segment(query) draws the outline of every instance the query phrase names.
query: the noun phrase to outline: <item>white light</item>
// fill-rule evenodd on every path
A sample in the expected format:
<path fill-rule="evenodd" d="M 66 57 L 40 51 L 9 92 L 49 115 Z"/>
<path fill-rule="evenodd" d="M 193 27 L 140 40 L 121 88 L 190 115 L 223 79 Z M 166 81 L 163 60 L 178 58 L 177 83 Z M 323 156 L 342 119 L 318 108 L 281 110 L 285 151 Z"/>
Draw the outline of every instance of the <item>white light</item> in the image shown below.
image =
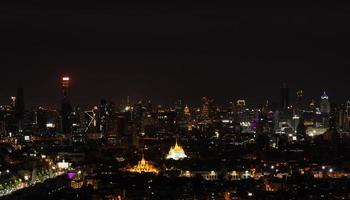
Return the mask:
<path fill-rule="evenodd" d="M 326 167 L 324 166 L 322 166 L 322 170 L 325 170 Z"/>
<path fill-rule="evenodd" d="M 70 163 L 64 161 L 66 160 L 61 161 L 63 162 L 58 162 L 57 165 L 59 169 L 68 169 L 70 164 Z"/>
<path fill-rule="evenodd" d="M 248 196 L 250 197 L 254 195 L 250 192 L 248 192 Z"/>
<path fill-rule="evenodd" d="M 46 126 L 48 128 L 54 128 L 55 126 L 55 124 L 53 123 L 47 123 Z"/>
<path fill-rule="evenodd" d="M 130 110 L 130 106 L 126 106 L 124 110 L 127 111 L 129 111 Z"/>
<path fill-rule="evenodd" d="M 24 136 L 24 140 L 27 141 L 31 140 L 30 139 L 30 136 Z"/>
<path fill-rule="evenodd" d="M 332 173 L 333 171 L 332 167 L 330 170 L 329 168 L 329 172 Z"/>

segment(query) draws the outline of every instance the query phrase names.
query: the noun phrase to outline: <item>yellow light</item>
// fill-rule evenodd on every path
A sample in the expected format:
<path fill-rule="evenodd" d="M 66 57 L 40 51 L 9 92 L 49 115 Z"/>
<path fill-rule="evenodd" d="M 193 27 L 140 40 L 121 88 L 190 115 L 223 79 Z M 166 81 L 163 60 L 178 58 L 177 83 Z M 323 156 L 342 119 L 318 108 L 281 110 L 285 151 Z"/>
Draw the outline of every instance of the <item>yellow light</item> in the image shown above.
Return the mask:
<path fill-rule="evenodd" d="M 138 162 L 138 164 L 131 168 L 127 169 L 127 171 L 134 173 L 142 173 L 144 172 L 149 173 L 153 173 L 158 174 L 159 172 L 160 171 L 148 161 L 145 160 L 143 156 L 142 159 L 142 160 Z"/>

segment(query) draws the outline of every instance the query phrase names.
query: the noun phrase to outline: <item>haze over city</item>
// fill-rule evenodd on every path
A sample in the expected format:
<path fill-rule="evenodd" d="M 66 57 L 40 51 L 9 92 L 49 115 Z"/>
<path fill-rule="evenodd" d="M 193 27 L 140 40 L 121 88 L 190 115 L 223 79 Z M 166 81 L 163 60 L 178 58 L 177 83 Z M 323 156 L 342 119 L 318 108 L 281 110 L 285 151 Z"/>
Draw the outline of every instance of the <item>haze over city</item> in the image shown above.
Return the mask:
<path fill-rule="evenodd" d="M 268 99 L 278 104 L 278 89 L 285 81 L 292 90 L 304 89 L 306 98 L 318 96 L 327 90 L 333 101 L 345 101 L 349 96 L 343 93 L 349 83 L 348 72 L 349 58 L 347 57 L 349 40 L 347 35 L 349 28 L 344 25 L 349 20 L 348 7 L 341 4 L 330 6 L 321 3 L 300 5 L 292 8 L 282 7 L 257 7 L 217 4 L 136 4 L 129 4 L 108 4 L 100 5 L 90 4 L 66 6 L 60 5 L 21 5 L 9 4 L 1 7 L 1 56 L 2 76 L 0 90 L 3 95 L 0 102 L 7 102 L 6 96 L 14 95 L 14 90 L 18 87 L 25 87 L 27 105 L 49 104 L 58 106 L 59 96 L 59 80 L 62 75 L 72 76 L 72 99 L 79 104 L 93 104 L 102 96 L 117 102 L 129 95 L 135 99 L 150 98 L 161 104 L 170 104 L 180 97 L 194 105 L 203 96 L 211 96 L 221 103 L 231 98 L 247 98 L 252 104 L 261 105 Z"/>

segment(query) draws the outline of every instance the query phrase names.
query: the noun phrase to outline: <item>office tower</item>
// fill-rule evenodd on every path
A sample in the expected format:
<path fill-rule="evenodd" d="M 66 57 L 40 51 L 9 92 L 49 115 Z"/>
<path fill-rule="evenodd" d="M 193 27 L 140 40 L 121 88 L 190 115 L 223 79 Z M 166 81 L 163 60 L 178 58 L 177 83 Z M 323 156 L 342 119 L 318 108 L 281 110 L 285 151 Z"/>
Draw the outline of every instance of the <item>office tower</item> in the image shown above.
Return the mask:
<path fill-rule="evenodd" d="M 44 134 L 46 131 L 47 122 L 47 118 L 45 110 L 43 108 L 39 107 L 37 111 L 34 113 L 36 114 L 35 118 L 35 122 L 37 129 L 37 133 L 41 135 L 45 135 Z"/>
<path fill-rule="evenodd" d="M 71 103 L 70 105 L 69 94 L 70 78 L 68 77 L 62 77 L 63 98 L 61 106 L 62 127 L 62 133 L 67 134 L 71 132 L 71 125 L 69 117 L 73 109 L 72 108 Z"/>
<path fill-rule="evenodd" d="M 98 120 L 99 126 L 99 130 L 102 134 L 104 137 L 107 132 L 108 128 L 109 114 L 109 110 L 107 102 L 105 99 L 102 99 L 100 103 L 99 110 L 99 122 Z"/>
<path fill-rule="evenodd" d="M 87 139 L 87 137 L 86 133 L 87 127 L 86 128 L 87 123 L 84 110 L 80 107 L 75 107 L 73 111 L 70 116 L 71 129 L 72 137 L 72 142 L 75 143 L 85 143 Z"/>
<path fill-rule="evenodd" d="M 140 101 L 135 105 L 134 105 L 132 114 L 133 118 L 133 122 L 135 126 L 135 130 L 137 134 L 144 132 L 144 119 L 145 109 L 142 105 L 142 102 Z"/>
<path fill-rule="evenodd" d="M 299 122 L 297 126 L 296 130 L 298 134 L 304 137 L 306 136 L 306 127 L 304 122 L 304 118 L 302 116 L 299 120 Z"/>
<path fill-rule="evenodd" d="M 128 121 L 126 116 L 124 114 L 120 114 L 116 116 L 116 125 L 117 135 L 118 137 L 127 135 L 127 131 L 128 125 L 127 121 Z"/>
<path fill-rule="evenodd" d="M 350 128 L 350 100 L 349 100 L 346 102 L 345 109 L 344 123 L 343 127 L 347 130 L 349 130 Z"/>
<path fill-rule="evenodd" d="M 175 111 L 177 116 L 176 117 L 176 118 L 178 122 L 182 120 L 183 118 L 184 113 L 183 110 L 183 105 L 181 100 L 178 100 L 175 104 Z"/>
<path fill-rule="evenodd" d="M 212 99 L 207 98 L 209 97 L 204 97 L 203 96 L 202 101 L 201 118 L 205 120 L 207 120 L 211 117 L 212 117 L 214 112 L 213 108 L 213 104 L 214 100 Z"/>
<path fill-rule="evenodd" d="M 154 111 L 153 108 L 152 102 L 149 100 L 146 105 L 146 109 L 147 113 L 152 113 Z"/>
<path fill-rule="evenodd" d="M 234 108 L 235 110 L 234 109 L 235 116 L 235 120 L 239 123 L 246 122 L 248 121 L 248 117 L 245 115 L 246 107 L 246 101 L 241 99 L 242 100 L 237 100 L 236 105 Z"/>
<path fill-rule="evenodd" d="M 62 83 L 63 93 L 63 97 L 64 99 L 69 98 L 69 94 L 70 78 L 68 77 L 62 77 Z"/>
<path fill-rule="evenodd" d="M 25 110 L 24 99 L 24 95 L 23 88 L 18 88 L 17 90 L 17 94 L 15 100 L 15 106 L 14 108 L 16 121 L 18 126 L 18 131 L 21 132 L 22 132 L 23 126 L 23 122 Z"/>
<path fill-rule="evenodd" d="M 303 90 L 298 90 L 296 94 L 296 101 L 294 109 L 294 114 L 300 117 L 301 116 L 304 109 L 303 94 Z"/>
<path fill-rule="evenodd" d="M 203 119 L 205 119 L 209 118 L 209 99 L 207 97 L 203 97 L 202 100 L 202 110 L 201 115 Z"/>
<path fill-rule="evenodd" d="M 323 114 L 330 114 L 330 105 L 329 98 L 326 93 L 325 91 L 321 97 L 320 108 L 320 112 Z"/>
<path fill-rule="evenodd" d="M 287 111 L 289 103 L 289 89 L 285 83 L 284 83 L 281 89 L 280 90 L 281 106 L 280 104 L 281 108 L 282 113 L 283 111 Z"/>

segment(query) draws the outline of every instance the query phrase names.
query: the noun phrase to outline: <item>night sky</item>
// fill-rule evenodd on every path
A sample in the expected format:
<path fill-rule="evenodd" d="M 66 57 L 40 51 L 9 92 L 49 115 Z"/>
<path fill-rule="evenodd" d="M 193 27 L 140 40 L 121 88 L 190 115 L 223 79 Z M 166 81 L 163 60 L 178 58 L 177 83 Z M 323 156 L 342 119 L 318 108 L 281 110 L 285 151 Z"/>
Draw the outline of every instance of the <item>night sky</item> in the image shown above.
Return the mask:
<path fill-rule="evenodd" d="M 279 99 L 279 90 L 283 82 L 287 83 L 291 91 L 291 102 L 297 89 L 302 88 L 307 98 L 313 97 L 318 100 L 324 89 L 328 92 L 331 100 L 341 103 L 350 97 L 349 91 L 350 79 L 350 5 L 329 5 L 317 3 L 290 7 L 229 6 L 222 4 L 203 4 L 179 3 L 177 4 L 147 4 L 71 5 L 4 5 L 0 6 L 0 64 L 1 68 L 0 91 L 0 104 L 8 103 L 10 95 L 15 95 L 17 87 L 24 87 L 26 106 L 41 105 L 58 106 L 61 99 L 60 77 L 65 74 L 71 77 L 71 97 L 73 105 L 98 103 L 102 97 L 117 103 L 128 95 L 134 100 L 151 98 L 155 103 L 172 104 L 178 97 L 191 105 L 199 104 L 201 96 L 209 96 L 221 103 L 225 103 L 232 99 L 246 98 L 251 105 L 263 104 L 267 98 L 277 103 Z"/>

